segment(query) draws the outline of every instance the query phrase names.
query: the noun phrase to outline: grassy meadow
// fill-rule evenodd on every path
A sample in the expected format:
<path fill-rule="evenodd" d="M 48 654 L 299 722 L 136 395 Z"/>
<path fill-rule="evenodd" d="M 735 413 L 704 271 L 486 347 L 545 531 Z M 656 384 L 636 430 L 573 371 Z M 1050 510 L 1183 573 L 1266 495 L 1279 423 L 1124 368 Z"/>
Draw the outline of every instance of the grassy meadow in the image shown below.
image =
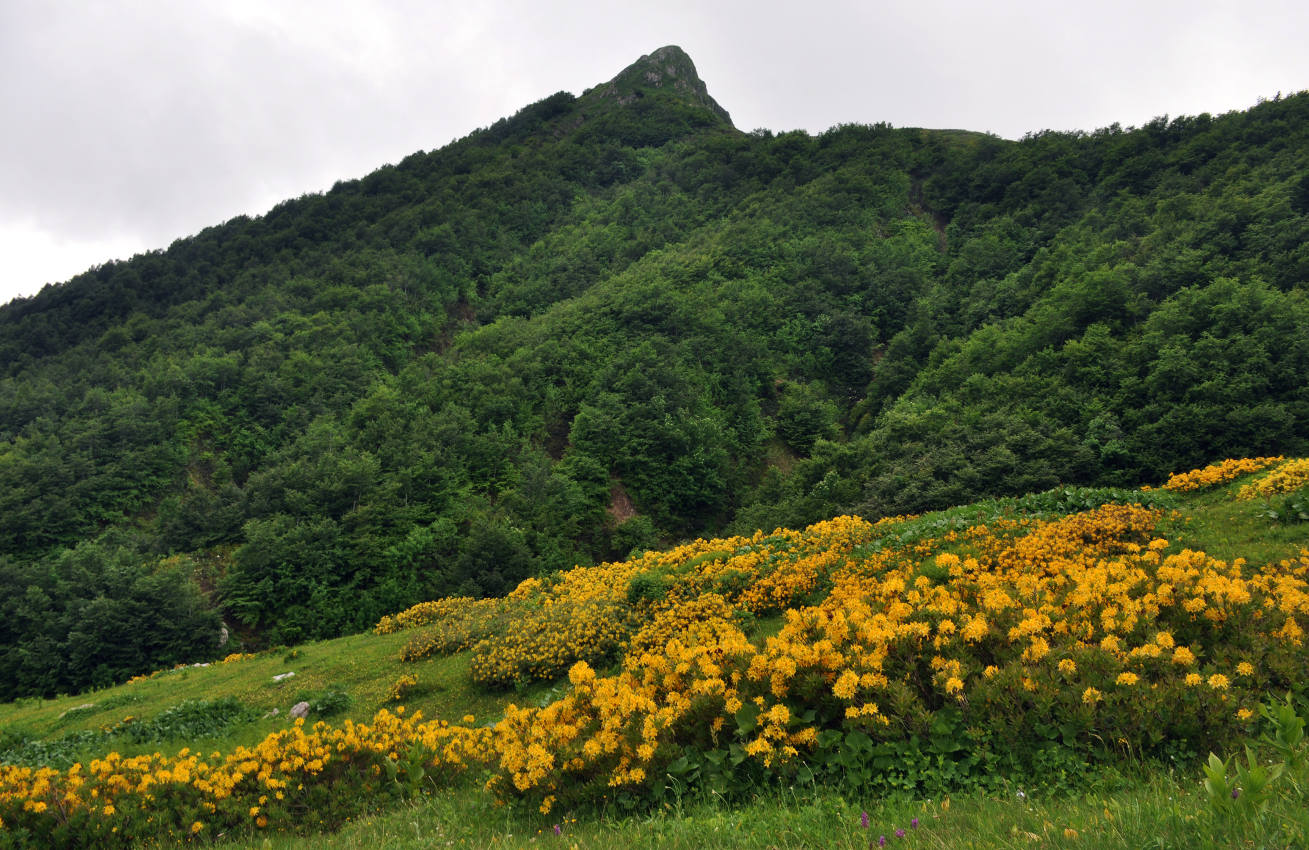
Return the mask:
<path fill-rule="evenodd" d="M 1070 488 L 874 522 L 844 516 L 804 529 L 711 540 L 530 579 L 503 599 L 440 599 L 382 619 L 374 632 L 160 672 L 105 691 L 0 705 L 0 847 L 119 846 L 188 843 L 235 847 L 898 847 L 1303 847 L 1309 840 L 1305 628 L 1309 628 L 1309 517 L 1303 513 L 1309 461 L 1266 458 L 1227 461 L 1140 491 Z M 311 704 L 305 722 L 287 717 L 300 700 Z"/>

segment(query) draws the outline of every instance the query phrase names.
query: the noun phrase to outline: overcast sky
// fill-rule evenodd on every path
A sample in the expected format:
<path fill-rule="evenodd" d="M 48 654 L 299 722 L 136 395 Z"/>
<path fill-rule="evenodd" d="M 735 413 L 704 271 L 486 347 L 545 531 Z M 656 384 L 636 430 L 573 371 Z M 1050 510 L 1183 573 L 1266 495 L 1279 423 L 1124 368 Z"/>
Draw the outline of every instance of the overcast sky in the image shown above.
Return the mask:
<path fill-rule="evenodd" d="M 432 150 L 561 89 L 580 94 L 661 45 L 678 44 L 690 54 L 709 90 L 741 129 L 820 131 L 847 122 L 980 130 L 1015 139 L 1030 131 L 1140 125 L 1156 116 L 1225 112 L 1309 87 L 1309 3 L 1288 0 L 1117 2 L 895 0 L 600 1 L 514 0 L 209 0 L 200 4 L 175 0 L 0 0 L 0 303 L 67 279 L 96 264 L 150 250 L 242 213 L 259 215 L 281 200 L 329 188 L 418 150 Z"/>

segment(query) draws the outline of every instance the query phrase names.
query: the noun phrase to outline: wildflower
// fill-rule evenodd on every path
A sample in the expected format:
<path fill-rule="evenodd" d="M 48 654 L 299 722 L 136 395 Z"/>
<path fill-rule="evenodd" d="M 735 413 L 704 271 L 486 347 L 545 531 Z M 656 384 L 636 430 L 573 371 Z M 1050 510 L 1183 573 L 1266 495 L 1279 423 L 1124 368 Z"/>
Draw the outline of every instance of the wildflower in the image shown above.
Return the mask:
<path fill-rule="evenodd" d="M 913 817 L 910 824 L 912 828 L 917 829 L 919 825 L 919 820 L 917 817 Z"/>
<path fill-rule="evenodd" d="M 1058 666 L 1058 670 L 1065 675 L 1073 675 L 1076 671 L 1076 663 L 1071 659 L 1066 658 L 1059 661 Z"/>
<path fill-rule="evenodd" d="M 1135 673 L 1128 672 L 1120 673 L 1115 682 L 1120 685 L 1130 686 L 1134 685 L 1139 681 L 1139 677 Z"/>
<path fill-rule="evenodd" d="M 1254 674 L 1254 668 L 1252 664 L 1248 662 L 1240 662 L 1236 667 L 1238 674 L 1248 676 Z"/>
<path fill-rule="evenodd" d="M 886 844 L 887 839 L 885 835 L 880 835 L 878 841 L 878 846 L 883 848 Z"/>
<path fill-rule="evenodd" d="M 862 828 L 867 829 L 870 824 L 870 820 L 867 811 L 862 811 L 860 817 L 860 823 Z"/>
<path fill-rule="evenodd" d="M 1087 687 L 1082 694 L 1082 701 L 1086 704 L 1093 705 L 1098 701 L 1102 699 L 1102 695 L 1100 691 L 1093 687 Z"/>
<path fill-rule="evenodd" d="M 904 838 L 906 834 L 905 829 L 901 828 L 897 828 L 895 831 L 895 836 L 898 838 Z"/>
<path fill-rule="evenodd" d="M 1221 674 L 1214 674 L 1209 677 L 1207 682 L 1210 687 L 1216 690 L 1226 690 L 1229 686 L 1230 682 L 1226 676 Z"/>

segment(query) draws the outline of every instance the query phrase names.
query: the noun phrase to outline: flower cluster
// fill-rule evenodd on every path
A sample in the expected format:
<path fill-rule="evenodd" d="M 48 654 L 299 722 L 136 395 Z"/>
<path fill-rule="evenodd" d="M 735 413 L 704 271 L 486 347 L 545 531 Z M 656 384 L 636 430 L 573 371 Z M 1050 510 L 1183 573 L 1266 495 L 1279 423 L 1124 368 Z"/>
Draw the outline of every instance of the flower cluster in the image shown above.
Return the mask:
<path fill-rule="evenodd" d="M 1229 482 L 1243 475 L 1259 471 L 1283 461 L 1283 456 L 1254 458 L 1230 459 L 1202 468 L 1183 473 L 1174 473 L 1163 486 L 1163 489 L 1179 492 L 1198 490 Z"/>
<path fill-rule="evenodd" d="M 450 597 L 437 600 L 420 603 L 397 614 L 384 616 L 374 628 L 374 634 L 383 635 L 414 628 L 443 619 L 458 611 L 474 601 L 471 597 Z"/>
<path fill-rule="evenodd" d="M 23 831 L 32 846 L 55 846 L 55 835 L 79 834 L 89 846 L 127 846 L 152 837 L 180 841 L 202 831 L 288 829 L 316 824 L 309 818 L 340 820 L 353 804 L 366 804 L 401 787 L 393 774 L 417 759 L 431 777 L 447 776 L 473 764 L 485 764 L 493 759 L 490 730 L 454 726 L 438 721 L 424 723 L 418 715 L 406 718 L 402 709 L 379 712 L 370 725 L 347 722 L 337 729 L 321 722 L 306 730 L 303 719 L 252 747 L 238 747 L 225 756 L 216 752 L 206 757 L 185 749 L 172 757 L 158 753 L 127 758 L 115 753 L 60 771 L 48 768 L 0 766 L 0 816 L 6 830 Z"/>
<path fill-rule="evenodd" d="M 735 742 L 765 770 L 780 770 L 817 756 L 820 737 L 832 728 L 888 741 L 922 729 L 945 705 L 961 712 L 969 726 L 1011 740 L 1036 723 L 1058 722 L 1087 742 L 1170 738 L 1197 741 L 1233 732 L 1264 686 L 1296 686 L 1303 628 L 1309 621 L 1309 555 L 1259 568 L 1176 547 L 1156 534 L 1161 512 L 1137 506 L 1110 505 L 1051 521 L 1001 521 L 878 549 L 848 543 L 878 537 L 871 525 L 847 518 L 832 549 L 799 554 L 790 534 L 759 540 L 677 577 L 666 596 L 679 601 L 658 610 L 632 640 L 619 674 L 600 678 L 587 664 L 572 667 L 573 693 L 545 709 L 515 709 L 497 729 L 500 774 L 490 785 L 499 795 L 528 797 L 545 804 L 586 789 L 645 783 L 679 753 L 715 750 Z M 814 575 L 783 581 L 796 563 L 808 563 L 831 589 L 819 603 L 787 608 L 781 630 L 760 646 L 748 641 L 732 619 L 754 596 L 751 583 L 735 592 L 688 597 L 687 586 L 725 586 L 702 578 L 746 573 L 770 562 L 780 566 L 766 575 L 768 587 L 813 587 Z M 805 539 L 817 549 L 826 541 L 810 528 Z"/>
<path fill-rule="evenodd" d="M 399 617 L 426 606 L 421 618 L 411 619 L 408 628 L 420 628 L 417 634 L 406 643 L 401 652 L 401 660 L 415 661 L 433 654 L 447 654 L 468 649 L 485 639 L 508 630 L 522 604 L 513 599 L 475 599 L 462 597 L 441 600 L 437 603 L 425 603 L 402 613 Z"/>
<path fill-rule="evenodd" d="M 1267 499 L 1277 495 L 1300 489 L 1309 483 L 1309 458 L 1287 460 L 1259 478 L 1241 488 L 1237 497 L 1242 500 Z"/>
<path fill-rule="evenodd" d="M 418 684 L 418 677 L 414 674 L 403 674 L 393 683 L 387 694 L 387 701 L 392 702 L 401 702 Z"/>

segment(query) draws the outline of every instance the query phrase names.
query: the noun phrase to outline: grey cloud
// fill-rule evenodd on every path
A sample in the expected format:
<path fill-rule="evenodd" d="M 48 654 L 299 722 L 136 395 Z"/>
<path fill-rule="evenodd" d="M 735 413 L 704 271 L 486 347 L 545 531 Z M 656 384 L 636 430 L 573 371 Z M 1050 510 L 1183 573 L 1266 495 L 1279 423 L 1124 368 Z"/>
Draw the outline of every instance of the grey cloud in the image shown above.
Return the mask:
<path fill-rule="evenodd" d="M 1259 97 L 1309 87 L 1309 14 L 1300 3 L 1254 0 L 1240 6 L 1210 0 L 1065 4 L 1021 0 L 969 3 L 940 0 L 673 1 L 645 4 L 487 0 L 478 4 L 397 0 L 335 4 L 302 0 L 235 0 L 216 4 L 7 0 L 0 4 L 0 105 L 7 129 L 0 137 L 0 230 L 42 228 L 50 242 L 158 246 L 239 213 L 259 213 L 280 199 L 329 187 L 421 149 L 432 149 L 560 89 L 580 93 L 659 45 L 676 42 L 688 50 L 713 94 L 742 128 L 823 130 L 835 123 L 887 121 L 897 126 L 959 127 L 1016 138 L 1029 131 L 1139 124 L 1157 115 L 1246 108 Z M 12 253 L 0 261 L 0 301 L 45 282 Z"/>

